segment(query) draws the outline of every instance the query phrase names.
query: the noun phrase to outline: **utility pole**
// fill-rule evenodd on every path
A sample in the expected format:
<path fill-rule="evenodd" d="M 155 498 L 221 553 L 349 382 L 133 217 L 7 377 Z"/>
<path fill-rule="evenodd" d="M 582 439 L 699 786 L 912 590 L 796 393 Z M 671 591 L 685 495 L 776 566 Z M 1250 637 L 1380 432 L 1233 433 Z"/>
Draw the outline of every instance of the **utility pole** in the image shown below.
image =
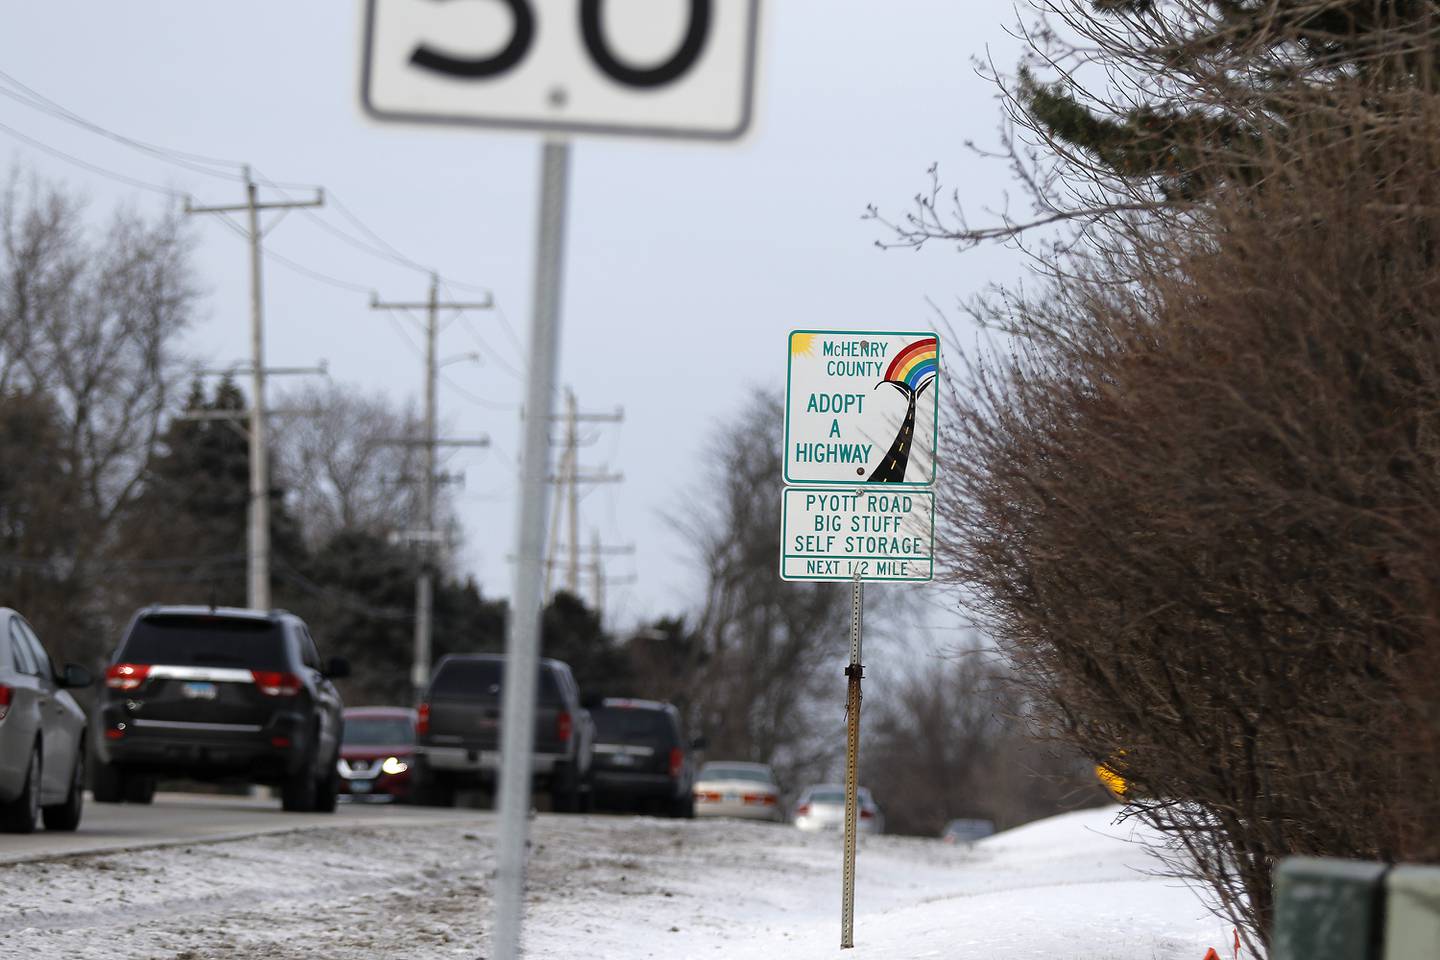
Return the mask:
<path fill-rule="evenodd" d="M 566 591 L 579 596 L 581 572 L 580 557 L 582 548 L 579 542 L 579 485 L 584 484 L 614 483 L 623 481 L 623 476 L 602 471 L 582 474 L 579 465 L 579 423 L 618 423 L 624 420 L 623 410 L 618 409 L 613 413 L 580 413 L 574 391 L 566 389 L 565 413 L 551 418 L 565 422 L 564 449 L 556 474 L 548 480 L 560 488 L 553 504 L 547 557 L 545 595 L 550 597 L 562 509 L 568 509 L 568 554 L 565 569 Z"/>
<path fill-rule="evenodd" d="M 271 606 L 270 578 L 269 499 L 269 472 L 266 428 L 262 274 L 262 233 L 259 223 L 260 211 L 323 206 L 323 191 L 317 190 L 314 200 L 259 203 L 257 187 L 248 165 L 243 168 L 246 184 L 246 202 L 242 205 L 195 207 L 187 201 L 185 209 L 186 214 L 225 214 L 242 211 L 247 213 L 251 258 L 251 359 L 252 393 L 249 430 L 249 493 L 247 571 L 247 607 L 267 611 Z"/>
<path fill-rule="evenodd" d="M 566 581 L 568 591 L 573 596 L 578 596 L 579 585 L 578 516 L 578 436 L 577 421 L 578 415 L 576 399 L 573 390 L 566 389 L 567 447 L 571 454 L 569 462 L 570 472 L 568 480 L 568 504 L 569 522 L 568 539 L 570 547 Z"/>
<path fill-rule="evenodd" d="M 429 679 L 433 631 L 433 549 L 439 538 L 435 518 L 436 486 L 438 478 L 437 451 L 440 446 L 488 446 L 488 439 L 462 440 L 442 440 L 437 435 L 437 386 L 441 364 L 437 357 L 440 309 L 482 310 L 493 308 L 493 297 L 481 302 L 440 302 L 438 276 L 432 273 L 428 299 L 423 303 L 382 302 L 372 294 L 371 309 L 422 309 L 426 310 L 423 438 L 418 441 L 407 439 L 396 442 L 421 446 L 423 450 L 423 474 L 421 478 L 421 530 L 412 538 L 419 542 L 421 557 L 416 583 L 416 616 L 411 681 L 418 698 Z"/>
<path fill-rule="evenodd" d="M 592 608 L 598 617 L 602 615 L 604 596 L 603 568 L 601 557 L 601 543 L 598 529 L 592 529 L 591 558 L 592 595 Z"/>

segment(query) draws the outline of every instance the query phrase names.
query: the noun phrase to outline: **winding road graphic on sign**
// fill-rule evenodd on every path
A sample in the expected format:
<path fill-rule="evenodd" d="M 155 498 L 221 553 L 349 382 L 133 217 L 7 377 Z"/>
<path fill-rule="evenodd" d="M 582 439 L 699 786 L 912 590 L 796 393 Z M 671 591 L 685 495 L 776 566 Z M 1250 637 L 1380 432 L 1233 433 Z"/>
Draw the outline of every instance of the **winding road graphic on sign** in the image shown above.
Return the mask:
<path fill-rule="evenodd" d="M 912 445 L 916 414 L 917 400 L 938 376 L 938 339 L 932 337 L 913 342 L 898 353 L 891 362 L 881 382 L 876 385 L 875 390 L 887 384 L 903 393 L 908 401 L 907 411 L 893 442 L 879 464 L 867 479 L 868 483 L 897 483 L 904 482 Z"/>

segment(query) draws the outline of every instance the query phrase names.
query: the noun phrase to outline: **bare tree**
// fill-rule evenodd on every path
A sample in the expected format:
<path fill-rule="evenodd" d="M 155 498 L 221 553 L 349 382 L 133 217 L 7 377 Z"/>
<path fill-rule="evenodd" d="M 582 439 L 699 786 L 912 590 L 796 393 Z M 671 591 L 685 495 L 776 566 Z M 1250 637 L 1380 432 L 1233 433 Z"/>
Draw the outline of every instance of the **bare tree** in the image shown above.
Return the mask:
<path fill-rule="evenodd" d="M 65 609 L 33 611 L 62 647 L 84 618 L 103 614 L 103 564 L 113 547 L 116 521 L 135 495 L 153 453 L 180 374 L 175 341 L 190 319 L 196 298 L 189 261 L 189 242 L 175 214 L 149 219 L 132 212 L 118 211 L 102 229 L 87 224 L 82 205 L 61 189 L 16 174 L 0 194 L 0 401 L 19 392 L 45 399 L 53 414 L 72 512 L 83 519 L 63 542 L 52 540 L 48 564 L 52 574 L 72 587 Z"/>
<path fill-rule="evenodd" d="M 991 819 L 1001 830 L 1044 816 L 1107 800 L 1090 766 L 1074 751 L 1036 737 L 1025 697 L 997 652 L 976 646 L 941 659 L 926 659 L 868 696 L 866 741 L 862 751 L 862 775 L 885 814 L 888 831 L 935 836 L 950 819 L 965 817 Z"/>
<path fill-rule="evenodd" d="M 822 774 L 830 764 L 832 742 L 819 737 L 829 731 L 821 701 L 826 682 L 839 677 L 849 602 L 847 585 L 785 582 L 779 580 L 782 404 L 775 395 L 756 392 L 736 419 L 722 428 L 712 446 L 707 473 L 715 485 L 691 499 L 702 507 L 680 523 L 703 565 L 706 585 L 705 604 L 694 625 L 692 726 L 705 731 L 712 756 L 772 763 L 787 787 L 793 788 Z"/>
<path fill-rule="evenodd" d="M 419 436 L 416 418 L 377 393 L 329 382 L 306 386 L 284 393 L 275 406 L 297 412 L 276 433 L 277 472 L 290 492 L 295 513 L 305 518 L 305 537 L 313 548 L 343 530 L 384 536 L 414 517 L 424 461 L 419 448 L 408 441 Z"/>

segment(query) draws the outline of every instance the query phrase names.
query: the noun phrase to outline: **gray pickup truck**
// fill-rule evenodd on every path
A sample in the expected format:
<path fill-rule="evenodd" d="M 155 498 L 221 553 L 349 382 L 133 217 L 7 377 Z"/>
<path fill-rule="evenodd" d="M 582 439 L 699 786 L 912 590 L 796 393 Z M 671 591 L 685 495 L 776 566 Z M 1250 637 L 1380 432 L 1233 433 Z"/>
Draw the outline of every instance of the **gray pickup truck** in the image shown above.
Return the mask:
<path fill-rule="evenodd" d="M 448 655 L 439 661 L 417 711 L 414 795 L 417 803 L 438 806 L 453 806 L 456 789 L 477 788 L 493 792 L 500 772 L 501 695 L 505 677 L 505 657 L 493 654 Z M 578 811 L 589 797 L 595 726 L 588 711 L 581 706 L 579 689 L 567 663 L 542 658 L 538 677 L 532 766 L 535 790 L 549 790 L 554 811 Z"/>

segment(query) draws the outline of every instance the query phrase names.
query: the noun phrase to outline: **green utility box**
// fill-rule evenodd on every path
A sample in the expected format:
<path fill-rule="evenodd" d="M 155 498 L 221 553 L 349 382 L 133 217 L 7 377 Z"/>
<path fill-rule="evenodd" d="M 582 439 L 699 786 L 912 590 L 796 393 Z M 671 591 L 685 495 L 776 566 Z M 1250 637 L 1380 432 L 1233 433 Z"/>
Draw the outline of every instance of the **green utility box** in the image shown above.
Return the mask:
<path fill-rule="evenodd" d="M 1440 956 L 1440 866 L 1401 866 L 1395 868 L 1387 875 L 1385 884 L 1387 895 L 1383 960 L 1437 960 Z"/>
<path fill-rule="evenodd" d="M 1275 873 L 1275 915 L 1270 960 L 1380 960 L 1384 906 L 1384 878 L 1388 867 L 1383 864 L 1336 859 L 1290 858 L 1281 862 Z M 1385 960 L 1409 960 L 1423 956 L 1427 960 L 1436 960 L 1440 955 L 1433 951 L 1425 954 L 1385 954 Z"/>

